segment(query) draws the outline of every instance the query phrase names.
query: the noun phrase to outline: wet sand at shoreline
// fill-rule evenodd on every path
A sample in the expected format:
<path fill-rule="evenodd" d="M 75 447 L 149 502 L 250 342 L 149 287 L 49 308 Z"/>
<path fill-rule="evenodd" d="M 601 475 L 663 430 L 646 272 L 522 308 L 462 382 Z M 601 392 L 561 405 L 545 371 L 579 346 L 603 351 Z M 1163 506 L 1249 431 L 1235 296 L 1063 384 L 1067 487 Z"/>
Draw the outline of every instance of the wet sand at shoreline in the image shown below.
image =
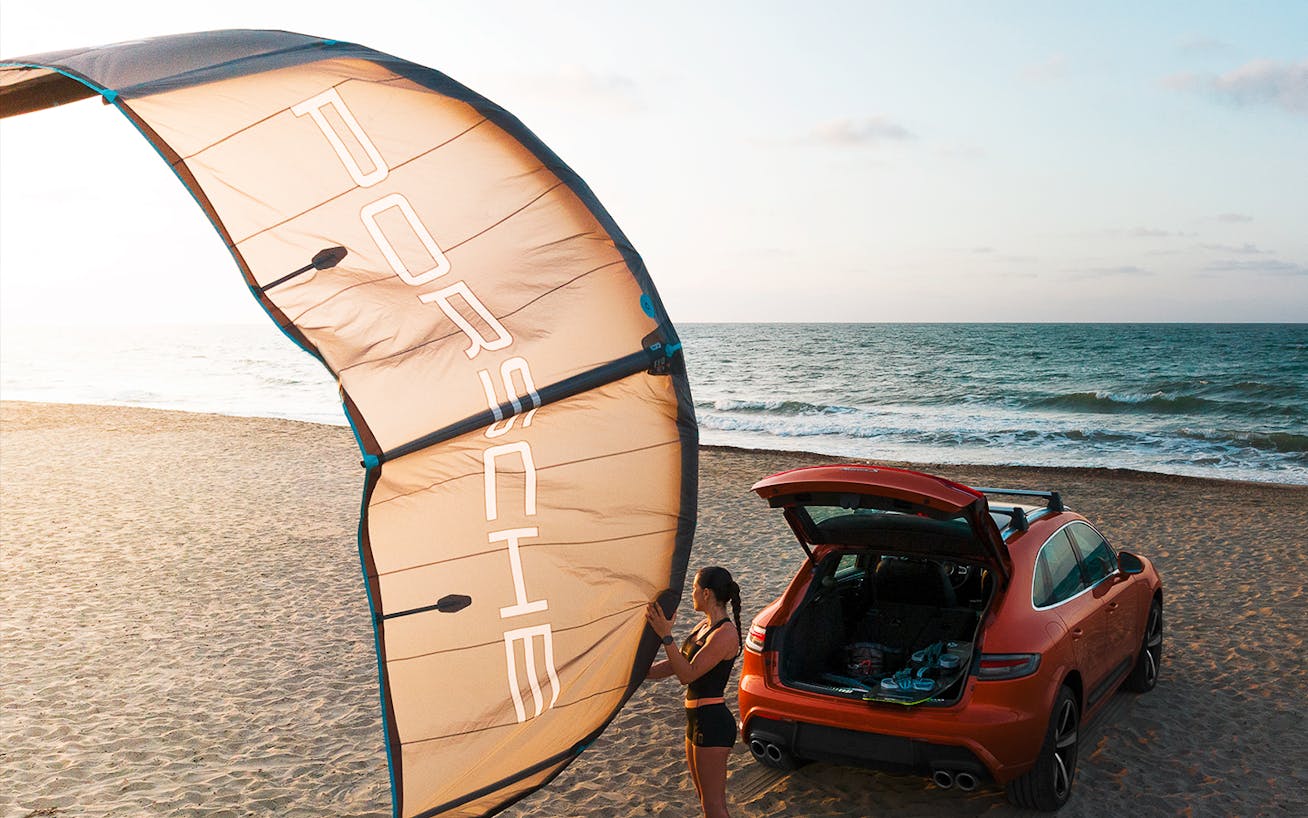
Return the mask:
<path fill-rule="evenodd" d="M 0 685 L 0 817 L 184 815 L 390 815 L 390 796 L 378 702 L 375 654 L 355 542 L 362 473 L 349 429 L 296 422 L 122 408 L 5 402 L 0 409 Z M 1290 815 L 1308 800 L 1304 581 L 1300 570 L 1308 513 L 1308 487 L 1236 482 L 1112 470 L 920 465 L 963 483 L 1060 490 L 1068 504 L 1097 523 L 1115 546 L 1153 557 L 1165 581 L 1167 629 L 1160 687 L 1144 697 L 1121 692 L 1083 734 L 1076 792 L 1061 814 Z M 697 814 L 682 755 L 679 691 L 673 682 L 644 685 L 601 738 L 552 784 L 503 813 L 514 817 L 595 816 L 689 816 Z M 722 563 L 738 575 L 747 621 L 784 588 L 803 557 L 783 521 L 748 489 L 766 474 L 833 457 L 706 447 L 701 454 L 699 523 L 691 567 Z M 942 792 L 925 779 L 815 763 L 789 775 L 761 768 L 739 744 L 730 762 L 728 787 L 734 816 L 995 815 L 1017 815 L 998 787 Z M 694 623 L 684 604 L 676 633 Z"/>

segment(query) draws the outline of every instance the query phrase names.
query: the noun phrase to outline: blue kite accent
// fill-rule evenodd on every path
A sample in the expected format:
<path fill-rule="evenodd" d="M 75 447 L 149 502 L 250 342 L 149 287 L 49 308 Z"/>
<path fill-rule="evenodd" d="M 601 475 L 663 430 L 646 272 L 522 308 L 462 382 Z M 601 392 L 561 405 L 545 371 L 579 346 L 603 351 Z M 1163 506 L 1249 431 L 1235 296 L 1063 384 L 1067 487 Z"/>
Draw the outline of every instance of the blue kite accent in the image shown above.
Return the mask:
<path fill-rule="evenodd" d="M 369 469 L 378 467 L 381 461 L 378 456 L 371 454 L 365 454 L 362 461 L 365 468 Z"/>
<path fill-rule="evenodd" d="M 0 62 L 0 66 L 11 67 L 50 70 L 81 84 L 104 97 L 107 103 L 114 103 L 118 96 L 118 92 L 95 84 L 86 78 L 56 66 L 5 61 Z"/>
<path fill-rule="evenodd" d="M 370 618 L 374 635 L 374 652 L 378 675 L 380 707 L 383 724 L 387 724 L 390 717 L 385 686 L 382 682 L 384 670 L 382 651 L 383 642 L 380 631 L 381 616 L 377 601 L 373 596 L 372 587 L 367 571 L 367 557 L 365 553 L 365 525 L 369 492 L 365 489 L 361 496 L 359 521 L 356 531 L 356 539 L 359 563 L 363 573 L 364 587 L 370 612 Z M 388 739 L 385 743 L 393 818 L 399 818 L 399 789 L 395 774 L 395 759 Z"/>
<path fill-rule="evenodd" d="M 653 303 L 648 294 L 642 294 L 640 298 L 640 305 L 644 313 L 651 318 L 656 318 L 656 314 Z"/>
<path fill-rule="evenodd" d="M 665 352 L 666 356 L 670 358 L 678 351 L 682 349 L 682 344 L 679 342 L 671 345 L 669 345 L 665 348 Z"/>

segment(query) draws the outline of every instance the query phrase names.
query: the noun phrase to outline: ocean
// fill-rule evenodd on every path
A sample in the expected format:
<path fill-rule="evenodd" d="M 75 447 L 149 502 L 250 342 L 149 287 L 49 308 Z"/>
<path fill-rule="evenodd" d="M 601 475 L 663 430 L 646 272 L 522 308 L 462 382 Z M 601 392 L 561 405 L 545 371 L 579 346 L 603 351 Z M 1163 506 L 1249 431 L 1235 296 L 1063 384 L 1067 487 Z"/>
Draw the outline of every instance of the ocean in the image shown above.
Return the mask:
<path fill-rule="evenodd" d="M 894 461 L 1120 468 L 1255 481 L 1308 484 L 1308 324 L 679 324 L 704 444 L 801 451 Z M 244 416 L 269 416 L 345 425 L 333 379 L 273 326 L 157 326 L 138 327 L 1 327 L 0 332 L 0 399 L 128 405 Z"/>

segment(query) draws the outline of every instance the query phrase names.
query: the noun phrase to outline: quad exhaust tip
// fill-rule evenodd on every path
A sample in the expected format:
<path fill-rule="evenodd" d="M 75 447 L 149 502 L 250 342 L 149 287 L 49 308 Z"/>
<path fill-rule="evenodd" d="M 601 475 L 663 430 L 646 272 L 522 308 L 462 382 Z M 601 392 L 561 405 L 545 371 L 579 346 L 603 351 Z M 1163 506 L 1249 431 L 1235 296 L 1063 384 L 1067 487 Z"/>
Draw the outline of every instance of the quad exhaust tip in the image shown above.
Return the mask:
<path fill-rule="evenodd" d="M 974 774 L 964 771 L 955 773 L 948 770 L 935 770 L 932 774 L 932 781 L 943 790 L 956 786 L 962 791 L 970 792 L 976 789 L 978 781 Z"/>
<path fill-rule="evenodd" d="M 943 789 L 949 789 L 956 786 L 961 792 L 972 792 L 978 785 L 978 778 L 973 774 L 966 771 L 953 772 L 949 770 L 940 769 L 933 771 L 931 778 L 935 785 Z M 760 760 L 765 760 L 775 763 L 781 762 L 785 754 L 783 748 L 776 744 L 757 738 L 752 738 L 749 743 L 750 752 Z"/>
<path fill-rule="evenodd" d="M 756 738 L 750 741 L 750 749 L 752 754 L 757 758 L 761 760 L 767 760 L 776 763 L 781 761 L 784 754 L 782 748 L 775 743 L 765 742 Z"/>

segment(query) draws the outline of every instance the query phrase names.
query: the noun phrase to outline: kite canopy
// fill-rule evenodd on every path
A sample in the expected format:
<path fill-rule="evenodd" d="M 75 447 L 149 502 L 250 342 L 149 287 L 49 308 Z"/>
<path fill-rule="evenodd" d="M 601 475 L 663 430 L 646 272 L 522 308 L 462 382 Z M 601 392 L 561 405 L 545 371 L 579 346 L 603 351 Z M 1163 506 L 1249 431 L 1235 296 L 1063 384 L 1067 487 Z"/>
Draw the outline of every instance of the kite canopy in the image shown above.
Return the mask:
<path fill-rule="evenodd" d="M 256 299 L 284 332 L 334 373 L 366 466 L 359 546 L 375 628 L 395 813 L 406 817 L 491 815 L 551 780 L 596 737 L 641 682 L 657 647 L 642 610 L 655 597 L 670 611 L 680 599 L 695 520 L 697 432 L 677 336 L 638 254 L 584 183 L 511 114 L 438 72 L 353 44 L 276 31 L 220 31 L 165 37 L 0 61 L 0 115 L 11 116 L 97 95 L 121 110 L 170 165 L 222 236 Z"/>

